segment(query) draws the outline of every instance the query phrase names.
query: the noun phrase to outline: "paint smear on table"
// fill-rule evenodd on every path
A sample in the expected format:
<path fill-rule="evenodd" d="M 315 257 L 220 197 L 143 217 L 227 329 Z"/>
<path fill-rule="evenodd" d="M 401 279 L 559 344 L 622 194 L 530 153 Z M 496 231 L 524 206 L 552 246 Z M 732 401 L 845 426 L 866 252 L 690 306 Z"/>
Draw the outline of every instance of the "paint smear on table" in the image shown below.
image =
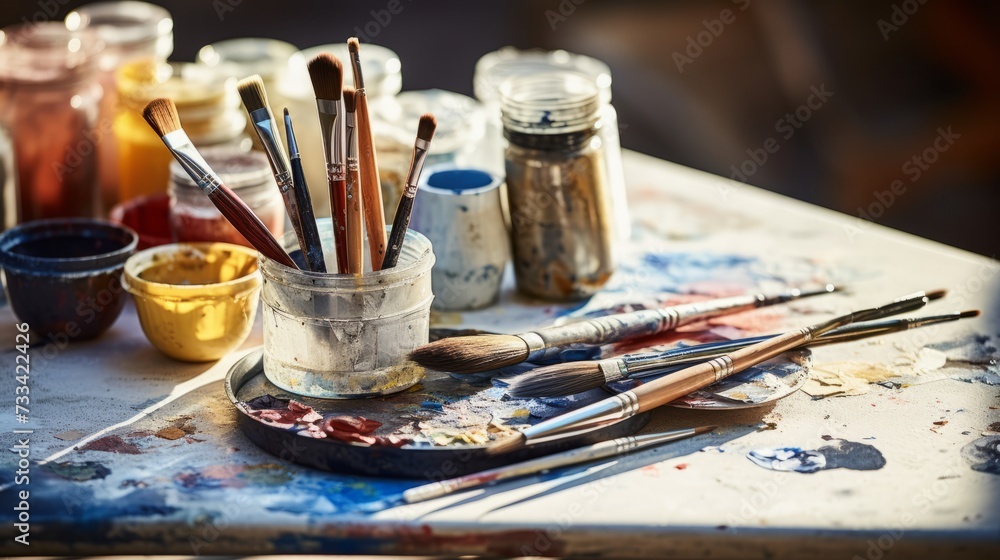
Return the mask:
<path fill-rule="evenodd" d="M 972 469 L 979 472 L 1000 475 L 1000 436 L 986 436 L 975 440 L 964 446 L 961 451 L 961 455 L 969 464 Z"/>
<path fill-rule="evenodd" d="M 861 395 L 869 392 L 869 384 L 880 383 L 898 375 L 884 365 L 872 362 L 854 361 L 843 361 L 841 362 L 829 362 L 813 365 L 809 378 L 801 388 L 804 392 L 815 398 L 837 397 Z"/>
<path fill-rule="evenodd" d="M 885 466 L 886 462 L 884 457 L 878 449 L 871 445 L 840 439 L 831 439 L 833 443 L 815 450 L 808 450 L 792 446 L 754 449 L 747 453 L 747 458 L 757 465 L 770 470 L 805 473 L 813 473 L 822 470 L 841 468 L 852 470 L 878 470 Z"/>
<path fill-rule="evenodd" d="M 141 454 L 140 449 L 134 444 L 123 440 L 120 436 L 114 435 L 109 435 L 90 442 L 80 449 L 84 451 L 96 451 L 125 454 Z"/>
<path fill-rule="evenodd" d="M 97 479 L 102 479 L 111 474 L 111 470 L 100 463 L 91 461 L 79 462 L 66 461 L 66 462 L 47 463 L 43 468 L 64 479 L 78 482 L 82 482 Z"/>

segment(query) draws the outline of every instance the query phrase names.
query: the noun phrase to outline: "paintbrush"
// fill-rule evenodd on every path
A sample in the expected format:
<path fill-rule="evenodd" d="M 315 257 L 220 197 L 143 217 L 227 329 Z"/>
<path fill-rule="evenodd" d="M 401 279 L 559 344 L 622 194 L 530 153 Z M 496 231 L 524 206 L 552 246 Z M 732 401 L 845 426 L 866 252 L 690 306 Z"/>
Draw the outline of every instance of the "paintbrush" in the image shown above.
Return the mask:
<path fill-rule="evenodd" d="M 348 42 L 356 96 L 359 159 L 364 216 L 373 271 L 381 270 L 386 248 L 386 235 L 380 179 L 364 80 L 360 60 L 358 39 L 351 37 Z"/>
<path fill-rule="evenodd" d="M 343 68 L 339 59 L 328 53 L 320 53 L 308 63 L 308 70 L 315 94 L 327 173 L 328 186 L 330 193 L 335 250 L 338 263 L 338 272 L 343 274 L 349 272 L 348 242 L 346 238 L 346 203 L 345 132 L 344 123 L 341 117 L 343 110 L 342 94 L 343 78 Z"/>
<path fill-rule="evenodd" d="M 229 188 L 224 185 L 218 175 L 212 170 L 192 143 L 182 127 L 173 100 L 159 98 L 152 101 L 144 108 L 142 115 L 184 169 L 224 216 L 244 237 L 253 247 L 268 258 L 292 268 L 296 268 L 295 264 L 262 222 Z"/>
<path fill-rule="evenodd" d="M 508 387 L 509 394 L 518 398 L 559 396 L 578 393 L 625 378 L 635 378 L 639 373 L 651 371 L 662 373 L 663 369 L 699 363 L 737 349 L 768 340 L 778 335 L 766 335 L 704 344 L 682 348 L 675 348 L 663 351 L 629 354 L 614 358 L 562 363 L 541 367 L 517 377 Z M 912 324 L 913 319 L 898 319 L 880 323 L 865 323 L 849 325 L 828 333 L 813 341 L 810 345 L 838 342 L 893 332 L 890 328 L 903 330 L 924 324 Z M 928 293 L 920 292 L 900 298 L 895 302 L 911 302 L 898 308 L 898 314 L 920 309 L 928 302 L 944 296 L 944 289 Z"/>
<path fill-rule="evenodd" d="M 717 426 L 703 426 L 695 428 L 624 437 L 585 446 L 558 453 L 450 479 L 439 481 L 408 489 L 395 497 L 380 501 L 365 508 L 366 510 L 375 511 L 397 506 L 422 502 L 452 494 L 464 490 L 492 484 L 502 480 L 517 478 L 547 471 L 557 468 L 585 463 L 634 452 L 712 431 Z"/>
<path fill-rule="evenodd" d="M 797 289 L 770 295 L 754 294 L 690 303 L 659 309 L 650 309 L 607 316 L 562 326 L 542 328 L 536 331 L 514 335 L 485 335 L 466 337 L 454 337 L 433 342 L 417 348 L 409 356 L 412 361 L 433 370 L 457 373 L 474 373 L 492 370 L 527 361 L 537 361 L 557 354 L 566 347 L 574 345 L 600 345 L 621 340 L 639 338 L 659 334 L 683 325 L 716 317 L 836 291 L 836 287 L 829 284 L 820 289 L 803 291 Z"/>
<path fill-rule="evenodd" d="M 653 409 L 719 381 L 729 376 L 770 359 L 784 352 L 797 348 L 834 329 L 857 322 L 878 319 L 896 314 L 912 305 L 911 301 L 891 302 L 884 306 L 857 311 L 760 342 L 645 383 L 635 388 L 534 425 L 492 445 L 486 450 L 492 454 L 500 454 L 530 443 L 562 438 L 592 430 L 595 426 L 619 421 Z"/>
<path fill-rule="evenodd" d="M 345 247 L 347 255 L 348 271 L 353 274 L 361 274 L 363 270 L 363 209 L 364 203 L 361 194 L 360 175 L 358 155 L 356 116 L 356 91 L 349 87 L 344 89 L 344 100 L 346 111 L 347 177 L 345 191 L 346 195 L 345 202 L 345 220 L 346 226 Z"/>
<path fill-rule="evenodd" d="M 538 369 L 518 377 L 508 386 L 508 392 L 512 397 L 525 398 L 563 396 L 582 392 L 623 379 L 639 379 L 671 373 L 689 365 L 700 363 L 747 346 L 772 339 L 779 335 L 769 335 L 716 342 L 658 352 L 627 355 L 617 358 L 592 362 L 597 367 L 569 369 L 557 367 L 569 364 L 559 364 Z M 981 311 L 971 310 L 940 315 L 867 322 L 850 325 L 833 330 L 804 345 L 808 347 L 854 341 L 978 316 Z"/>
<path fill-rule="evenodd" d="M 433 115 L 425 114 L 420 117 L 412 155 L 404 189 L 396 210 L 385 257 L 382 264 L 383 269 L 391 268 L 396 266 L 410 220 L 413 204 L 418 188 L 418 180 L 424 164 L 436 126 L 436 120 Z"/>
<path fill-rule="evenodd" d="M 276 122 L 268 103 L 262 79 L 256 74 L 240 81 L 237 86 L 238 91 L 263 148 L 282 196 L 288 214 L 308 269 L 314 271 L 314 266 L 318 267 L 320 263 L 310 260 L 317 254 L 316 248 L 310 248 L 305 235 L 301 212 L 296 196 L 288 162 L 283 149 Z M 321 257 L 322 251 L 320 246 L 318 253 Z"/>
<path fill-rule="evenodd" d="M 327 273 L 322 245 L 308 187 L 306 181 L 290 115 L 286 107 L 283 111 L 284 122 L 288 144 L 288 153 L 295 196 L 300 213 L 303 232 L 309 252 L 306 259 L 312 272 Z"/>

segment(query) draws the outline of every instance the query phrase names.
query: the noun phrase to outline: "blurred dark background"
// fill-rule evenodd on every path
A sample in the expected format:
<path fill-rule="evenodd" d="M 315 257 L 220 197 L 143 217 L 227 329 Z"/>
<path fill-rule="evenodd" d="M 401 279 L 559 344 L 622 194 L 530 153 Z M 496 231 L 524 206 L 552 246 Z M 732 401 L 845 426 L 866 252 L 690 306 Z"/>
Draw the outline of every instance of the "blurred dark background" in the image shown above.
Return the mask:
<path fill-rule="evenodd" d="M 987 1 L 896 0 L 795 2 L 788 0 L 645 1 L 631 0 L 443 0 L 421 3 L 399 0 L 402 9 L 385 23 L 371 26 L 370 41 L 396 50 L 403 63 L 404 89 L 442 88 L 472 95 L 473 68 L 479 56 L 503 46 L 557 48 L 601 58 L 612 67 L 614 102 L 619 112 L 624 147 L 731 178 L 772 136 L 780 148 L 739 180 L 856 216 L 879 203 L 878 194 L 901 180 L 907 189 L 874 218 L 875 222 L 991 256 L 997 256 L 997 213 L 1000 208 L 1000 95 L 1000 4 Z M 270 36 L 304 47 L 342 41 L 385 15 L 390 0 L 363 2 L 228 0 L 150 0 L 168 8 L 175 18 L 175 60 L 192 60 L 199 47 L 218 40 L 246 36 Z M 83 0 L 2 0 L 0 26 L 15 23 L 50 6 L 58 6 L 57 21 Z M 781 120 L 809 101 L 814 88 L 832 92 L 804 122 Z M 932 148 L 941 131 L 950 131 L 952 140 L 946 152 Z"/>

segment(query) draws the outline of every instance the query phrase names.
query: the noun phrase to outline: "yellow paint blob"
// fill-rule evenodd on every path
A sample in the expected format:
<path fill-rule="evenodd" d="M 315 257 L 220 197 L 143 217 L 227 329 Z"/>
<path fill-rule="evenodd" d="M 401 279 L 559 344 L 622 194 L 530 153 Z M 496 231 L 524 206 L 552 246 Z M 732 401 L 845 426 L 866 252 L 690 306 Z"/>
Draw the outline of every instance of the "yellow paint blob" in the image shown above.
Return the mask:
<path fill-rule="evenodd" d="M 167 244 L 139 252 L 126 262 L 124 280 L 126 289 L 133 295 L 142 328 L 150 342 L 163 353 L 180 360 L 196 362 L 217 360 L 242 344 L 249 334 L 254 321 L 261 284 L 256 251 L 241 246 L 224 243 Z"/>

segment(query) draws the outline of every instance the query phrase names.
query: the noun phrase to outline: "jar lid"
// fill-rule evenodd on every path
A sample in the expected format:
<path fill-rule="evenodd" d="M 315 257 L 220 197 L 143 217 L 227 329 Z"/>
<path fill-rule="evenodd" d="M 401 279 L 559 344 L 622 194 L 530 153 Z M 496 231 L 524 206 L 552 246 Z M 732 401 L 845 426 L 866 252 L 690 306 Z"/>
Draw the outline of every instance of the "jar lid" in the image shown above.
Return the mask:
<path fill-rule="evenodd" d="M 453 92 L 437 89 L 404 92 L 395 97 L 394 103 L 377 104 L 379 121 L 375 121 L 376 131 L 384 126 L 388 129 L 386 133 L 390 134 L 400 142 L 410 145 L 413 143 L 420 117 L 425 113 L 434 114 L 437 124 L 429 154 L 449 154 L 472 148 L 485 134 L 485 113 L 481 104 L 473 98 Z"/>
<path fill-rule="evenodd" d="M 165 63 L 148 60 L 140 60 L 123 65 L 116 74 L 116 84 L 121 102 L 127 109 L 140 110 L 152 99 L 163 97 L 172 99 L 177 107 L 181 121 L 187 126 L 190 121 L 210 120 L 227 110 L 238 112 L 240 101 L 237 92 L 233 69 L 227 66 L 212 67 L 191 63 Z"/>
<path fill-rule="evenodd" d="M 267 184 L 273 185 L 277 193 L 277 187 L 274 181 L 267 158 L 261 151 L 244 151 L 234 147 L 210 147 L 200 151 L 208 165 L 217 173 L 224 184 L 235 191 Z M 184 170 L 177 161 L 172 161 L 170 165 L 171 180 L 176 185 L 196 189 L 199 187 Z"/>
<path fill-rule="evenodd" d="M 154 43 L 154 56 L 159 59 L 166 59 L 173 52 L 173 20 L 170 13 L 160 6 L 140 1 L 128 0 L 124 1 L 89 3 L 72 11 L 65 17 L 65 25 L 68 30 L 93 29 L 104 43 L 110 47 L 127 48 L 138 46 L 144 43 Z"/>
<path fill-rule="evenodd" d="M 396 95 L 402 89 L 401 63 L 397 54 L 388 48 L 364 42 L 360 48 L 361 63 L 368 97 L 389 96 Z M 348 47 L 345 42 L 312 47 L 298 52 L 290 58 L 288 79 L 279 84 L 280 92 L 287 97 L 298 99 L 314 99 L 314 93 L 306 64 L 318 54 L 326 52 L 332 54 L 340 60 L 343 65 L 343 87 L 354 87 Z"/>
<path fill-rule="evenodd" d="M 289 43 L 275 39 L 254 37 L 223 40 L 204 46 L 198 51 L 196 59 L 201 64 L 214 67 L 223 64 L 229 64 L 238 71 L 238 78 L 257 73 L 267 83 L 275 83 L 286 78 L 291 57 L 298 52 L 298 48 Z"/>
<path fill-rule="evenodd" d="M 547 51 L 540 49 L 522 50 L 508 46 L 482 56 L 475 65 L 474 82 L 474 94 L 482 103 L 499 100 L 501 84 L 512 76 L 546 74 L 555 71 L 575 71 L 590 77 L 599 89 L 601 104 L 611 103 L 611 89 L 612 79 L 610 67 L 605 63 L 593 57 L 571 53 L 564 50 Z"/>
<path fill-rule="evenodd" d="M 91 78 L 95 74 L 97 57 L 105 45 L 92 30 L 68 30 L 63 24 L 55 22 L 43 22 L 35 24 L 19 24 L 0 29 L 0 79 L 31 85 L 44 85 L 56 82 L 73 83 Z"/>
<path fill-rule="evenodd" d="M 597 86 L 589 76 L 577 72 L 563 71 L 546 74 L 520 75 L 511 77 L 500 86 L 501 119 L 505 129 L 520 133 L 554 135 L 583 131 L 593 127 L 598 122 L 601 105 Z"/>

